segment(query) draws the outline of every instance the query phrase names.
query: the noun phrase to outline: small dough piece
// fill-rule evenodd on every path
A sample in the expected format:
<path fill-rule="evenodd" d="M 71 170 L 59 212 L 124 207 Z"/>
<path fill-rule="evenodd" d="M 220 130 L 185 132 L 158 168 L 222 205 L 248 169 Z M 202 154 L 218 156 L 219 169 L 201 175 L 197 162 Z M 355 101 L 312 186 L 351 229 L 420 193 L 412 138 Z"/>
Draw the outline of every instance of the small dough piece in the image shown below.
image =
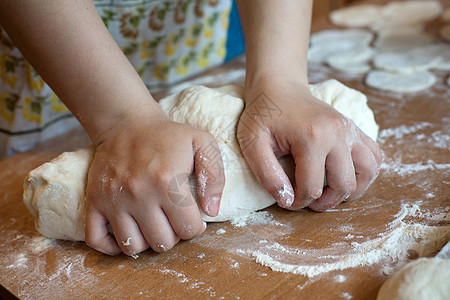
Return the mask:
<path fill-rule="evenodd" d="M 352 74 L 364 74 L 368 72 L 372 69 L 372 66 L 367 62 L 346 63 L 338 63 L 328 62 L 328 63 L 332 68 L 345 73 Z"/>
<path fill-rule="evenodd" d="M 330 55 L 326 60 L 327 64 L 333 68 L 337 70 L 352 74 L 358 74 L 367 73 L 371 68 L 369 62 L 374 55 L 374 51 L 371 47 L 365 46 L 357 46 L 344 52 L 334 53 Z"/>
<path fill-rule="evenodd" d="M 213 222 L 229 220 L 272 205 L 275 201 L 260 185 L 254 176 L 242 154 L 236 136 L 237 124 L 244 107 L 242 87 L 233 85 L 214 89 L 201 86 L 192 86 L 177 94 L 161 99 L 160 104 L 165 113 L 175 121 L 188 124 L 211 133 L 216 139 L 224 161 L 224 171 L 226 179 L 219 215 L 213 218 L 201 213 L 203 220 Z M 24 202 L 35 218 L 36 229 L 46 237 L 73 240 L 84 240 L 84 216 L 86 179 L 94 151 L 93 147 L 65 153 L 49 163 L 44 164 L 29 173 L 24 182 Z M 311 92 L 316 97 L 331 105 L 341 113 L 349 118 L 372 139 L 376 140 L 378 129 L 373 113 L 367 105 L 367 98 L 362 93 L 347 87 L 335 80 L 329 80 L 318 84 L 310 85 Z M 293 179 L 295 166 L 291 156 L 286 156 L 279 159 L 288 176 Z M 191 179 L 190 186 L 197 186 L 195 180 Z"/>
<path fill-rule="evenodd" d="M 392 28 L 384 30 L 379 32 L 377 39 L 374 44 L 376 48 L 387 51 L 407 51 L 414 48 L 424 46 L 430 44 L 434 42 L 434 37 L 430 35 L 420 31 L 415 28 L 406 27 L 408 28 Z"/>
<path fill-rule="evenodd" d="M 329 17 L 332 23 L 343 26 L 352 27 L 365 27 L 375 23 L 381 19 L 383 12 L 382 6 L 367 4 L 363 5 L 359 5 L 343 8 L 336 10 L 332 11 Z"/>
<path fill-rule="evenodd" d="M 326 30 L 316 33 L 311 36 L 311 46 L 308 52 L 308 61 L 314 63 L 323 63 L 332 57 L 349 57 L 349 52 L 355 51 L 367 55 L 368 50 L 367 49 L 373 38 L 373 34 L 365 30 L 353 29 L 348 30 Z"/>
<path fill-rule="evenodd" d="M 374 54 L 374 50 L 368 46 L 365 45 L 361 46 L 357 46 L 351 49 L 349 49 L 344 52 L 335 53 L 329 56 L 325 61 L 329 64 L 341 64 L 352 63 L 367 62 L 372 58 Z"/>
<path fill-rule="evenodd" d="M 444 40 L 449 41 L 450 41 L 450 24 L 446 24 L 442 26 L 439 31 L 440 35 Z"/>
<path fill-rule="evenodd" d="M 416 49 L 417 54 L 426 57 L 433 59 L 439 58 L 439 61 L 431 68 L 434 69 L 447 71 L 450 70 L 450 44 L 444 43 L 435 44 L 429 45 Z"/>
<path fill-rule="evenodd" d="M 433 258 L 420 258 L 407 264 L 398 271 L 385 282 L 381 287 L 376 300 L 389 300 L 393 299 L 400 300 L 445 300 L 449 299 L 450 291 L 450 259 Z"/>
<path fill-rule="evenodd" d="M 311 36 L 310 42 L 312 46 L 336 46 L 338 47 L 343 44 L 348 45 L 367 45 L 371 42 L 373 38 L 373 34 L 367 30 L 359 29 L 347 29 L 345 30 L 332 29 L 328 30 L 325 30 L 315 33 Z"/>
<path fill-rule="evenodd" d="M 395 20 L 398 24 L 425 23 L 435 19 L 439 17 L 443 13 L 443 8 L 440 2 L 435 0 L 416 0 L 414 1 L 392 1 L 387 4 L 383 7 L 383 18 L 389 20 Z"/>
<path fill-rule="evenodd" d="M 427 55 L 421 48 L 417 48 L 406 52 L 383 52 L 379 53 L 374 57 L 373 62 L 376 68 L 396 73 L 406 74 L 410 73 L 426 71 L 430 69 L 436 65 L 440 62 L 441 58 L 440 56 L 435 56 Z"/>
<path fill-rule="evenodd" d="M 368 73 L 365 83 L 369 86 L 381 90 L 403 93 L 411 93 L 421 91 L 426 89 L 432 86 L 436 81 L 436 77 L 432 74 L 428 72 L 424 72 L 408 74 L 398 74 L 386 72 L 386 71 L 375 70 Z"/>

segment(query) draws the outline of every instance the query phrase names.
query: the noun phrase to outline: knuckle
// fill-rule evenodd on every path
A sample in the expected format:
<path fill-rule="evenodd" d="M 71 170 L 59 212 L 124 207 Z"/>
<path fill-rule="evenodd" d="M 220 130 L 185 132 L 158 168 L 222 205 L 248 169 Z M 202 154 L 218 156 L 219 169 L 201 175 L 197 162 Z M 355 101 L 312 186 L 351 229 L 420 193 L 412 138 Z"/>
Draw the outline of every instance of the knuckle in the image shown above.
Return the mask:
<path fill-rule="evenodd" d="M 169 168 L 158 168 L 160 169 L 153 170 L 150 176 L 150 178 L 151 182 L 156 183 L 160 186 L 166 188 L 168 187 L 169 183 L 173 180 L 174 176 L 169 170 Z"/>

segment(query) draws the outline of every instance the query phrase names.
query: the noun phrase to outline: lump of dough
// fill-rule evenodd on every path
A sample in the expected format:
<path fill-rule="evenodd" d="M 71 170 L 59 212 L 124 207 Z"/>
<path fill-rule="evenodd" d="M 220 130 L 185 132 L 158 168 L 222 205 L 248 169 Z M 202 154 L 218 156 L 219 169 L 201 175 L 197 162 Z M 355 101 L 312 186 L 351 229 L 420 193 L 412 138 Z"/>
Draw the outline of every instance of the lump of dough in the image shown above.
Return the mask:
<path fill-rule="evenodd" d="M 51 238 L 71 240 L 84 240 L 85 200 L 85 189 L 87 181 L 88 170 L 94 155 L 95 148 L 93 146 L 85 148 L 79 149 L 73 152 L 65 152 L 50 162 L 46 163 L 31 171 L 27 175 L 24 182 L 24 189 L 23 200 L 26 206 L 33 216 L 36 230 L 44 236 Z"/>
<path fill-rule="evenodd" d="M 437 300 L 442 300 L 449 299 L 450 293 L 450 259 L 433 258 L 420 258 L 409 263 L 398 271 L 383 284 L 378 293 L 377 300 L 388 300 L 392 299 L 401 300 L 426 300 L 430 299 Z"/>
<path fill-rule="evenodd" d="M 226 221 L 272 205 L 276 202 L 258 183 L 242 154 L 236 136 L 237 123 L 244 107 L 242 87 L 232 85 L 215 89 L 199 86 L 190 87 L 177 94 L 166 97 L 159 102 L 165 113 L 175 121 L 188 124 L 209 132 L 216 138 L 224 161 L 224 170 L 226 181 L 218 217 L 208 217 L 201 210 L 202 218 L 206 221 Z M 94 151 L 93 147 L 65 153 L 48 163 L 42 165 L 29 173 L 24 182 L 24 202 L 35 218 L 36 229 L 45 237 L 74 240 L 84 240 L 84 216 L 86 179 Z M 369 137 L 376 141 L 378 130 L 373 114 L 367 104 L 367 98 L 362 93 L 347 87 L 335 80 L 329 80 L 318 84 L 310 85 L 311 91 L 314 96 L 333 106 L 341 113 L 356 123 Z M 292 181 L 295 167 L 291 155 L 278 159 Z M 196 186 L 194 181 L 190 186 Z"/>

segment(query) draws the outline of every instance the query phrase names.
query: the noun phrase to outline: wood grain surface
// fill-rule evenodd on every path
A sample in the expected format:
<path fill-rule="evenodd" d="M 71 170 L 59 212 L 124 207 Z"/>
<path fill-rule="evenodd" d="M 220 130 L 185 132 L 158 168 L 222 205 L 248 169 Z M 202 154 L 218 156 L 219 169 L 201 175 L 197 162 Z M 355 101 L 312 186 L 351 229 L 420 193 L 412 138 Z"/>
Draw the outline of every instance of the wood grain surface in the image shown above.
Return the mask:
<path fill-rule="evenodd" d="M 45 239 L 35 231 L 33 219 L 22 202 L 23 180 L 27 172 L 64 151 L 89 144 L 87 137 L 80 129 L 43 145 L 34 151 L 14 156 L 0 162 L 0 280 L 3 296 L 27 299 L 117 299 L 159 298 L 164 299 L 197 299 L 201 298 L 238 299 L 280 298 L 288 299 L 375 299 L 380 286 L 392 272 L 408 260 L 422 255 L 433 256 L 449 238 L 449 221 L 447 217 L 450 203 L 450 91 L 445 82 L 450 72 L 433 72 L 439 81 L 429 90 L 412 94 L 402 94 L 377 91 L 364 86 L 364 75 L 352 76 L 338 73 L 324 66 L 310 66 L 311 83 L 333 78 L 366 94 L 380 128 L 379 142 L 385 153 L 385 159 L 379 177 L 360 199 L 342 204 L 324 213 L 316 213 L 306 209 L 298 212 L 291 212 L 273 206 L 255 215 L 260 219 L 233 225 L 229 222 L 209 224 L 204 234 L 195 240 L 181 242 L 173 250 L 159 254 L 147 250 L 136 259 L 123 255 L 112 257 L 98 253 L 81 242 L 71 242 Z M 244 59 L 241 57 L 195 79 L 189 83 L 204 83 L 211 86 L 229 83 L 243 84 Z M 310 276 L 276 271 L 258 261 L 262 257 L 267 257 L 283 266 L 297 266 L 297 270 L 315 270 L 316 274 Z M 332 27 L 325 18 L 314 23 L 313 31 Z M 427 30 L 435 34 L 440 21 L 433 21 Z M 343 261 L 354 267 L 336 264 Z M 441 1 L 449 8 L 450 1 Z"/>

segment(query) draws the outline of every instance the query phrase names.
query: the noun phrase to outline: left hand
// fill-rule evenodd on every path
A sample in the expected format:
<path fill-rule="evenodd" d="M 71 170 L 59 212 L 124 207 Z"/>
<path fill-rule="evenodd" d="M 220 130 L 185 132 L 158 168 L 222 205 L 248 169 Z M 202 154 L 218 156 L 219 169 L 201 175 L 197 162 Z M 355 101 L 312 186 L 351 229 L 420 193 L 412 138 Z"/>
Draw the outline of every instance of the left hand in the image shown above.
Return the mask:
<path fill-rule="evenodd" d="M 313 97 L 307 85 L 299 82 L 278 81 L 278 85 L 274 82 L 257 84 L 247 88 L 245 92 L 246 106 L 238 124 L 237 136 L 244 155 L 259 182 L 274 198 L 281 207 L 292 210 L 308 207 L 316 211 L 322 211 L 336 206 L 343 201 L 354 199 L 362 195 L 379 173 L 383 155 L 381 150 L 375 142 L 367 136 L 350 120 L 325 103 Z M 276 157 L 292 154 L 295 161 L 295 190 Z M 325 169 L 327 184 L 324 188 Z"/>

